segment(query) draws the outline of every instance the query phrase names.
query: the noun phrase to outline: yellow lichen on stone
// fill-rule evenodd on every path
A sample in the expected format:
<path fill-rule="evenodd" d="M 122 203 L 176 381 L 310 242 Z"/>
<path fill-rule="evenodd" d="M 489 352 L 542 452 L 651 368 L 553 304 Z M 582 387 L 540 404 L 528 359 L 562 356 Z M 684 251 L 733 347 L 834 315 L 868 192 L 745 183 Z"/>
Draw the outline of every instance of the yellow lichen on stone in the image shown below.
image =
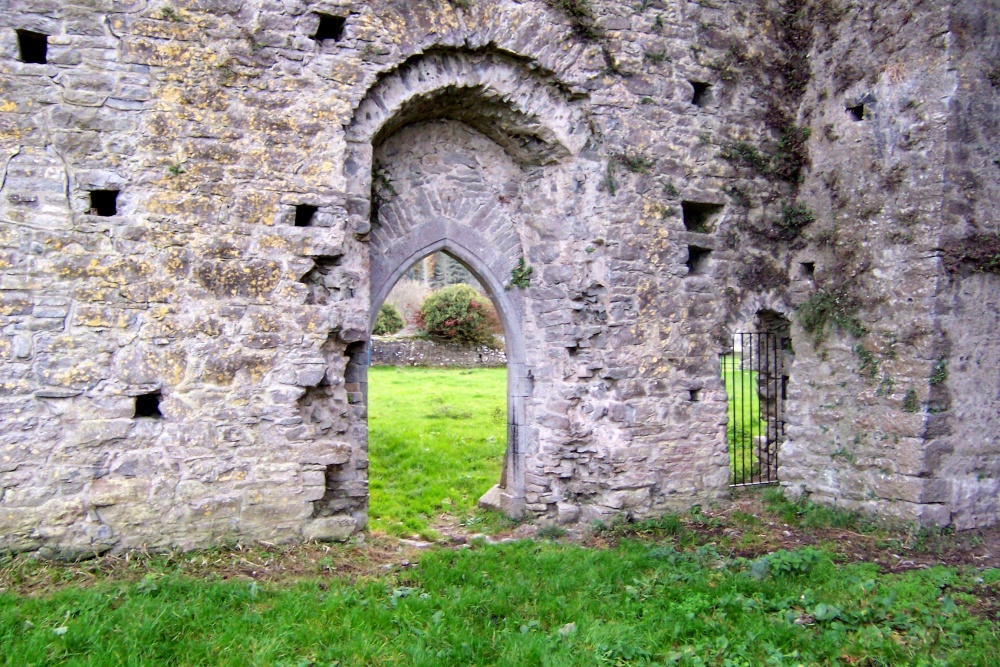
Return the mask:
<path fill-rule="evenodd" d="M 108 328 L 126 328 L 132 323 L 134 312 L 123 310 L 118 308 L 95 306 L 87 304 L 82 304 L 75 310 L 74 325 L 81 326 Z"/>

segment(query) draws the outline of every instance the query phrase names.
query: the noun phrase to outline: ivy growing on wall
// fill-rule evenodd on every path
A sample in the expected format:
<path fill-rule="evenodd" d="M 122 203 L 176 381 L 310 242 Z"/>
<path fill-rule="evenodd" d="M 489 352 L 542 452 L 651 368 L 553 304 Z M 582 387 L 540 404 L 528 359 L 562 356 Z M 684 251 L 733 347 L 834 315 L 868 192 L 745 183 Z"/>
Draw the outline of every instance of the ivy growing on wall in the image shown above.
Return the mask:
<path fill-rule="evenodd" d="M 828 323 L 834 325 L 856 337 L 864 336 L 867 331 L 857 316 L 861 303 L 859 299 L 848 292 L 843 286 L 834 288 L 818 290 L 801 305 L 797 311 L 800 322 L 807 333 L 811 334 L 817 345 L 825 339 Z"/>
<path fill-rule="evenodd" d="M 527 288 L 530 283 L 530 278 L 533 272 L 533 267 L 526 264 L 523 257 L 519 259 L 518 263 L 511 271 L 511 279 L 507 287 L 509 289 L 513 287 L 522 288 Z"/>

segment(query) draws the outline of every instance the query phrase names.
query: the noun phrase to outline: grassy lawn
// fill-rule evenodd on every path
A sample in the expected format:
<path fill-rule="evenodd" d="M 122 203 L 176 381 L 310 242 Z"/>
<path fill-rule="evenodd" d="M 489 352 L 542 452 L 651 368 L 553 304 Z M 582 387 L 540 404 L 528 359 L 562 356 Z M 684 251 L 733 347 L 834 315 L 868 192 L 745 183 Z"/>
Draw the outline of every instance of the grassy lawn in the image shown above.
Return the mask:
<path fill-rule="evenodd" d="M 748 667 L 759 665 L 1000 665 L 1000 640 L 994 607 L 986 611 L 983 600 L 996 602 L 1000 570 L 939 566 L 893 573 L 883 564 L 845 560 L 844 539 L 742 556 L 735 533 L 781 539 L 783 525 L 844 523 L 852 531 L 869 530 L 841 513 L 781 503 L 763 518 L 738 510 L 722 515 L 693 512 L 635 524 L 604 527 L 582 544 L 527 540 L 492 546 L 405 552 L 359 544 L 330 547 L 258 547 L 98 561 L 73 566 L 38 563 L 25 558 L 0 560 L 0 586 L 17 591 L 0 593 L 0 666 L 82 665 L 305 666 L 387 665 L 692 666 Z M 871 532 L 871 553 L 908 552 L 899 537 Z M 350 568 L 375 558 L 363 572 Z"/>
<path fill-rule="evenodd" d="M 433 525 L 441 513 L 460 519 L 474 514 L 478 498 L 499 481 L 506 444 L 506 369 L 445 369 L 374 367 L 369 370 L 370 529 L 394 535 L 434 537 Z"/>

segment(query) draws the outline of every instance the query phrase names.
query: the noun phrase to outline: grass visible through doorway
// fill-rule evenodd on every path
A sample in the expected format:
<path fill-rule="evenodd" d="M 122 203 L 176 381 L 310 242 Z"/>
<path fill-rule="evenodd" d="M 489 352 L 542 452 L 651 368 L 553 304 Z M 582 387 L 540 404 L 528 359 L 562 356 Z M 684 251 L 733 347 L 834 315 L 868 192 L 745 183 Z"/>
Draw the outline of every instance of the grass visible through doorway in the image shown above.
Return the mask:
<path fill-rule="evenodd" d="M 370 526 L 372 530 L 400 536 L 435 538 L 433 527 L 445 514 L 456 522 L 473 514 L 479 497 L 499 481 L 506 444 L 506 369 L 449 369 L 374 367 L 369 370 L 369 440 Z"/>
<path fill-rule="evenodd" d="M 748 479 L 759 473 L 760 466 L 753 438 L 763 435 L 767 428 L 767 422 L 760 418 L 761 410 L 760 405 L 757 372 L 750 370 L 742 370 L 741 356 L 729 354 L 721 358 L 722 373 L 728 398 L 727 438 L 729 445 L 729 458 L 734 480 Z"/>

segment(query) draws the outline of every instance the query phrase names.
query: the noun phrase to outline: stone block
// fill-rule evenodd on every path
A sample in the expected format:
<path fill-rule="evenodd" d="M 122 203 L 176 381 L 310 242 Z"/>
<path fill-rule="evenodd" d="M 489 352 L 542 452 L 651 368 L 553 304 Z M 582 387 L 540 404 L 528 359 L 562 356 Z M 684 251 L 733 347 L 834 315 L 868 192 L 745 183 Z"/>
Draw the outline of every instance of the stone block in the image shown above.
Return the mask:
<path fill-rule="evenodd" d="M 150 483 L 144 479 L 101 478 L 93 481 L 90 487 L 88 497 L 89 504 L 95 507 L 102 507 L 124 503 L 143 504 L 147 499 Z"/>
<path fill-rule="evenodd" d="M 310 541 L 331 542 L 342 542 L 347 540 L 357 531 L 357 521 L 351 516 L 336 516 L 311 519 L 302 527 L 302 534 L 303 538 Z"/>

